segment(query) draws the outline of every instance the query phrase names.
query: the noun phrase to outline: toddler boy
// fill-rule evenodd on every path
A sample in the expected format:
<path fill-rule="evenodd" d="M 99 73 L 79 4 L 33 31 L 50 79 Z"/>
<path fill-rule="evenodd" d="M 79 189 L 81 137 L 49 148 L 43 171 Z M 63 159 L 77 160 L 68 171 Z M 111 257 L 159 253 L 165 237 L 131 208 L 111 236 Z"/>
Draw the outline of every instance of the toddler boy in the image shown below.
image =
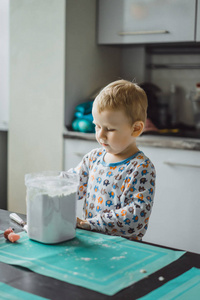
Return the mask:
<path fill-rule="evenodd" d="M 80 176 L 80 183 L 78 191 L 78 199 L 84 199 L 83 211 L 84 215 L 84 220 L 77 218 L 77 227 L 85 229 L 98 231 L 114 235 L 118 235 L 137 240 L 141 240 L 147 229 L 150 215 L 153 203 L 155 188 L 155 177 L 156 175 L 154 166 L 150 160 L 143 152 L 139 150 L 136 144 L 136 138 L 140 136 L 143 131 L 147 113 L 147 97 L 143 89 L 136 84 L 125 80 L 118 80 L 107 85 L 97 96 L 94 101 L 92 111 L 96 132 L 96 138 L 101 147 L 93 150 L 84 156 L 78 167 L 74 169 Z"/>

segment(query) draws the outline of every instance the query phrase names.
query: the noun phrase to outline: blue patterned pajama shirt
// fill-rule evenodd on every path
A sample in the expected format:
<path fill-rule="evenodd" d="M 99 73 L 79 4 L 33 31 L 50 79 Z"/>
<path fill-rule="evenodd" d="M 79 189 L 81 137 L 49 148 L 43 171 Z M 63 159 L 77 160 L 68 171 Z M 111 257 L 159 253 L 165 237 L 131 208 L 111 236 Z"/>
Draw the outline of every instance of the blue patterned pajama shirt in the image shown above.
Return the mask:
<path fill-rule="evenodd" d="M 141 240 L 147 230 L 149 218 L 152 210 L 155 188 L 155 180 L 156 174 L 154 165 L 144 153 L 140 151 L 127 159 L 120 162 L 107 164 L 104 160 L 104 156 L 106 153 L 104 149 L 95 149 L 85 155 L 78 167 L 74 169 L 80 176 L 80 182 L 78 192 L 78 199 L 84 199 L 83 209 L 84 217 L 91 225 L 91 229 L 102 232 L 114 235 L 118 235 L 138 240 Z"/>

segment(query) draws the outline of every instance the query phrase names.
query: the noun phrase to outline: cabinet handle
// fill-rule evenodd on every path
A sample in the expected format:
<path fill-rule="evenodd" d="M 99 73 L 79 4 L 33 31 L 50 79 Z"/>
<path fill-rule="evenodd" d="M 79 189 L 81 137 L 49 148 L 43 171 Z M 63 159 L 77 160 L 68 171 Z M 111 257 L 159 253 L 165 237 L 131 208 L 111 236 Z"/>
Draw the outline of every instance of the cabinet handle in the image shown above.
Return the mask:
<path fill-rule="evenodd" d="M 142 35 L 157 34 L 166 34 L 170 32 L 167 30 L 151 30 L 149 31 L 141 31 L 125 32 L 120 32 L 117 34 L 122 36 L 126 35 Z"/>
<path fill-rule="evenodd" d="M 75 155 L 79 157 L 82 157 L 86 154 L 78 152 L 74 152 Z"/>
<path fill-rule="evenodd" d="M 174 166 L 189 167 L 196 168 L 200 168 L 200 165 L 188 164 L 174 162 L 166 161 L 162 162 L 167 165 Z"/>

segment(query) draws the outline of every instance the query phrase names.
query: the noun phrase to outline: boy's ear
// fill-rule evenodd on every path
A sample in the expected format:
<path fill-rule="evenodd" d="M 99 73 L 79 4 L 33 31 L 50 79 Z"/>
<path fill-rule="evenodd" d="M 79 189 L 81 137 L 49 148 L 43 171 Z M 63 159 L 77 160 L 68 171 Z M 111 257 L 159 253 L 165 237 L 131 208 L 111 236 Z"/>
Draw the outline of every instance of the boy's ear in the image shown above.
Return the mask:
<path fill-rule="evenodd" d="M 141 135 L 143 131 L 144 127 L 144 122 L 142 121 L 136 121 L 133 125 L 132 129 L 133 127 L 132 135 L 133 137 L 137 137 Z"/>

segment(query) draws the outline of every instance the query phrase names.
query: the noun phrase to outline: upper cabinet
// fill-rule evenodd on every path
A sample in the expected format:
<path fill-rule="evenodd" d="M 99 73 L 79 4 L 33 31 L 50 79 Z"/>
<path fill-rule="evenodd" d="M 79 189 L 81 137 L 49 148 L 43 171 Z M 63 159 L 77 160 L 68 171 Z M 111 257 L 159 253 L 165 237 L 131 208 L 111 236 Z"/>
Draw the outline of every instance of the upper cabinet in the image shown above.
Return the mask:
<path fill-rule="evenodd" d="M 197 15 L 196 30 L 196 41 L 200 42 L 200 0 L 198 0 L 197 9 Z"/>
<path fill-rule="evenodd" d="M 156 0 L 99 0 L 98 5 L 98 44 L 138 44 L 157 43 L 180 42 L 195 42 L 195 30 L 196 22 L 195 18 L 196 14 L 196 0 L 166 0 L 164 1 Z M 200 27 L 198 33 L 198 40 L 200 40 Z M 200 12 L 200 8 L 198 7 L 199 12 Z"/>

